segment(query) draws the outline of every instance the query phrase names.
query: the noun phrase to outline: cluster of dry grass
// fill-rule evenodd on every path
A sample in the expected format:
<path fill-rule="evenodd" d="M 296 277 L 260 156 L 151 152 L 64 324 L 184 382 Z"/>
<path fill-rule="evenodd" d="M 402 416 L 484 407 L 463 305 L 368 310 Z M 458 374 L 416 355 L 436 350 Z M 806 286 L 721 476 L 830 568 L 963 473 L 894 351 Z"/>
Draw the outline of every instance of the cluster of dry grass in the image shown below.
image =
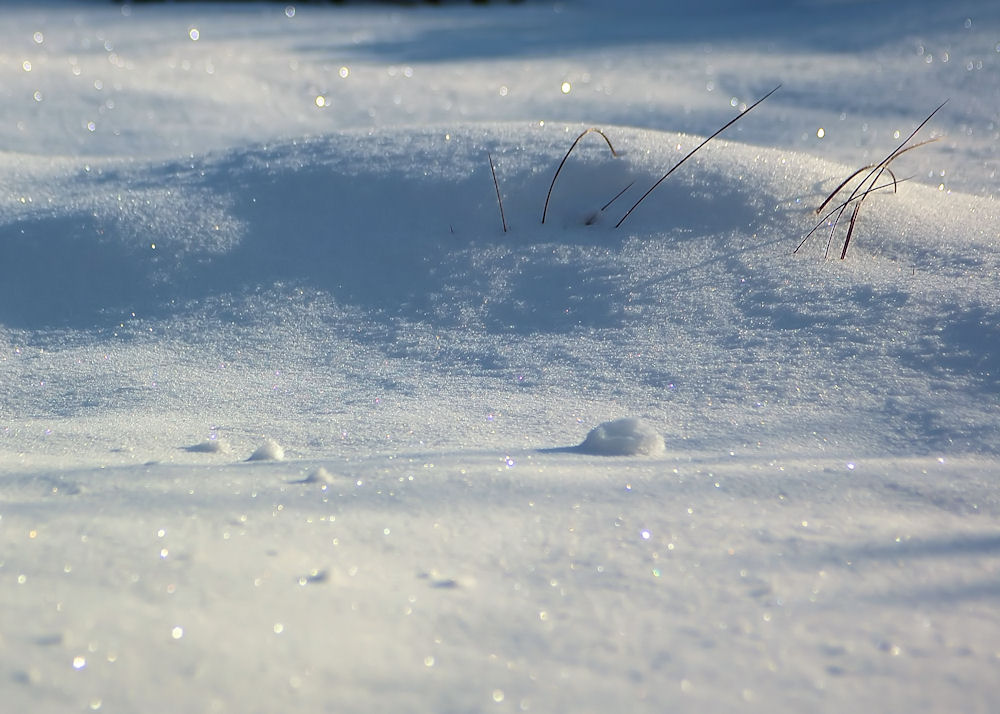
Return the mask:
<path fill-rule="evenodd" d="M 933 142 L 936 138 L 910 144 L 917 134 L 948 101 L 933 110 L 906 139 L 881 161 L 861 167 L 840 182 L 815 210 L 815 214 L 823 214 L 822 218 L 803 238 L 793 252 L 797 254 L 810 238 L 826 226 L 830 230 L 824 257 L 829 257 L 838 228 L 845 213 L 852 209 L 839 257 L 845 259 L 854 233 L 861 208 L 868 196 L 875 192 L 891 189 L 895 193 L 900 183 L 909 179 L 899 179 L 889 166 L 904 153 Z M 703 147 L 775 93 L 782 85 L 778 85 L 710 135 L 666 171 L 624 214 L 614 225 L 619 228 L 639 206 L 673 173 Z M 543 207 L 541 222 L 545 223 L 556 183 L 569 157 L 583 138 L 592 133 L 602 137 L 614 157 L 618 155 L 609 137 L 599 128 L 592 127 L 580 132 L 560 161 L 550 184 Z M 503 231 L 508 230 L 499 183 L 497 179 L 492 157 L 488 154 L 489 162 L 498 201 Z M 824 210 L 862 173 L 865 177 L 858 182 L 845 199 L 823 215 Z M 601 207 L 598 213 L 603 213 L 635 184 L 633 180 Z M 889 178 L 883 183 L 879 183 L 887 173 Z M 594 223 L 596 218 L 590 218 L 587 223 Z"/>

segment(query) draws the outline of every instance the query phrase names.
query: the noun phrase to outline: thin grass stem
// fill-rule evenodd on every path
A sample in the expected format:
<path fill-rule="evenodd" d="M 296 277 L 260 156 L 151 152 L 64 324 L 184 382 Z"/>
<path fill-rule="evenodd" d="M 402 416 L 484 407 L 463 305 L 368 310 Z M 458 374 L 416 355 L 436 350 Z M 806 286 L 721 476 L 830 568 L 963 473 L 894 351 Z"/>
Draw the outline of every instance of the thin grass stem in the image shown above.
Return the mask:
<path fill-rule="evenodd" d="M 820 214 L 829 203 L 848 183 L 858 175 L 867 170 L 874 168 L 874 163 L 860 168 L 855 171 L 840 183 L 814 211 L 816 214 Z M 888 171 L 893 179 L 893 187 L 895 193 L 895 184 L 896 180 L 895 175 L 891 170 Z"/>
<path fill-rule="evenodd" d="M 491 154 L 488 151 L 488 157 L 499 206 L 503 230 L 504 234 L 508 231 L 508 227 L 505 218 L 503 205 L 500 191 Z"/>
<path fill-rule="evenodd" d="M 846 256 L 846 253 L 852 237 L 856 223 L 858 214 L 863 203 L 863 200 L 858 200 L 855 205 L 850 221 L 847 233 L 845 239 L 840 259 L 844 260 Z"/>
<path fill-rule="evenodd" d="M 856 201 L 870 193 L 880 191 L 891 187 L 895 187 L 896 184 L 911 180 L 914 177 L 910 176 L 899 180 L 893 183 L 888 183 L 870 188 L 861 195 L 854 198 L 849 201 L 845 201 L 839 204 L 829 211 L 806 235 L 793 251 L 793 255 L 797 253 L 814 233 L 824 226 L 833 215 L 852 202 Z"/>
<path fill-rule="evenodd" d="M 604 211 L 626 192 L 630 188 L 634 185 L 635 181 L 632 181 L 617 194 L 609 201 L 605 205 L 601 207 L 600 212 Z"/>
<path fill-rule="evenodd" d="M 620 227 L 623 223 L 646 197 L 647 197 L 667 178 L 678 168 L 706 144 L 743 117 L 778 90 L 782 86 L 780 84 L 751 105 L 745 110 L 729 121 L 702 142 L 673 166 L 657 181 L 653 185 L 626 213 L 618 222 L 615 227 Z"/>
<path fill-rule="evenodd" d="M 814 212 L 819 215 L 829 202 L 855 177 L 866 170 L 870 170 L 876 167 L 876 164 L 870 164 L 855 171 L 837 186 L 827 197 L 823 202 Z M 904 148 L 897 152 L 890 158 L 890 162 L 902 154 L 913 149 L 938 141 L 940 137 L 935 137 Z M 895 176 L 889 167 L 887 162 L 886 169 L 893 178 L 895 183 Z"/>
<path fill-rule="evenodd" d="M 568 150 L 562 159 L 554 175 L 545 200 L 541 222 L 544 224 L 546 219 L 549 202 L 557 179 L 564 165 L 572 152 L 583 137 L 590 133 L 597 133 L 605 140 L 613 156 L 617 158 L 617 153 L 609 139 L 600 129 L 592 127 L 582 132 L 572 143 Z"/>
<path fill-rule="evenodd" d="M 859 191 L 871 180 L 872 186 L 877 182 L 892 160 L 902 153 L 904 148 L 913 138 L 949 100 L 945 100 L 922 121 L 905 140 L 880 162 L 874 166 L 848 197 L 847 204 L 856 197 Z M 839 212 L 831 229 L 831 234 L 835 232 L 846 208 L 846 204 Z M 859 197 L 862 202 L 867 195 L 867 191 Z"/>

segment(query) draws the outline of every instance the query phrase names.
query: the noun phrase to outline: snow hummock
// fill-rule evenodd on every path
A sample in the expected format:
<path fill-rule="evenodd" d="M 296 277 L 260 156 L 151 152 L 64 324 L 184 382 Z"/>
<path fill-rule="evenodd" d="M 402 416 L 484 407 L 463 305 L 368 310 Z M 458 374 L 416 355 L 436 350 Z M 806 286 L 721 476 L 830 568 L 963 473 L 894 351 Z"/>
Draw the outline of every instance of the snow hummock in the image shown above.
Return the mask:
<path fill-rule="evenodd" d="M 664 438 L 647 422 L 637 417 L 627 417 L 612 421 L 604 422 L 591 430 L 584 441 L 580 444 L 579 449 L 585 453 L 608 456 L 632 456 L 636 455 L 659 456 L 665 452 Z"/>
<path fill-rule="evenodd" d="M 211 438 L 198 443 L 185 447 L 187 451 L 194 453 L 223 454 L 227 454 L 231 453 L 232 449 L 228 441 L 218 438 Z"/>
<path fill-rule="evenodd" d="M 319 484 L 325 487 L 335 484 L 337 479 L 335 475 L 322 466 L 311 470 L 304 478 L 293 481 L 293 483 L 314 484 Z"/>
<path fill-rule="evenodd" d="M 267 439 L 257 447 L 255 451 L 248 457 L 247 461 L 265 461 L 269 460 L 276 461 L 284 460 L 285 454 L 284 448 L 276 441 L 272 439 Z"/>

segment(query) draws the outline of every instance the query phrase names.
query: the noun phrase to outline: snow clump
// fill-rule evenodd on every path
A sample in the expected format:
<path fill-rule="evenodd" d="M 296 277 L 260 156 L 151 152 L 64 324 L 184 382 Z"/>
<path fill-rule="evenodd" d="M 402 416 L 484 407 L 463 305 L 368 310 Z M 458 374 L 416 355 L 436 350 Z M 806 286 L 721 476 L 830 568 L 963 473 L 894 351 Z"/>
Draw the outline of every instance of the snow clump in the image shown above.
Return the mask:
<path fill-rule="evenodd" d="M 222 439 L 208 439 L 208 440 L 192 445 L 185 447 L 188 452 L 197 453 L 220 454 L 227 454 L 231 452 L 231 448 L 228 442 Z"/>
<path fill-rule="evenodd" d="M 590 431 L 579 447 L 583 453 L 608 456 L 660 455 L 665 452 L 664 438 L 647 422 L 637 417 L 628 417 L 602 423 Z"/>
<path fill-rule="evenodd" d="M 269 460 L 280 461 L 284 459 L 284 449 L 274 440 L 268 439 L 255 450 L 246 461 L 258 461 Z"/>
<path fill-rule="evenodd" d="M 292 483 L 312 484 L 313 483 L 319 484 L 325 487 L 334 484 L 336 479 L 334 475 L 325 468 L 321 466 L 312 471 L 305 477 Z"/>

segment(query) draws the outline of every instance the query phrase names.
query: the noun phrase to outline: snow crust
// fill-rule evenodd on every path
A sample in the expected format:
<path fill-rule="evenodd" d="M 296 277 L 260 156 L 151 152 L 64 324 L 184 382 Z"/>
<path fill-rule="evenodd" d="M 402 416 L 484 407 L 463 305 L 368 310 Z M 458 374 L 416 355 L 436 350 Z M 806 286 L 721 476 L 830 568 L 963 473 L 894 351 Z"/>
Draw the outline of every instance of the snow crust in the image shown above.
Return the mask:
<path fill-rule="evenodd" d="M 6 3 L 0 30 L 0 708 L 13 711 L 694 712 L 992 711 L 998 698 L 1000 543 L 1000 238 L 995 174 L 1000 143 L 1000 10 L 987 3 L 669 2 L 579 2 L 427 7 L 266 3 Z M 898 186 L 871 195 L 859 212 L 847 260 L 837 260 L 850 216 L 803 241 L 824 198 L 849 174 L 888 155 L 946 97 L 951 99 L 916 138 L 936 140 L 893 161 Z M 616 227 L 630 206 L 690 149 L 780 82 L 781 89 L 692 157 Z M 595 134 L 585 136 L 565 163 L 541 224 L 552 177 L 574 139 L 591 126 L 604 131 L 618 156 Z M 488 156 L 493 158 L 508 230 L 504 232 Z"/>

